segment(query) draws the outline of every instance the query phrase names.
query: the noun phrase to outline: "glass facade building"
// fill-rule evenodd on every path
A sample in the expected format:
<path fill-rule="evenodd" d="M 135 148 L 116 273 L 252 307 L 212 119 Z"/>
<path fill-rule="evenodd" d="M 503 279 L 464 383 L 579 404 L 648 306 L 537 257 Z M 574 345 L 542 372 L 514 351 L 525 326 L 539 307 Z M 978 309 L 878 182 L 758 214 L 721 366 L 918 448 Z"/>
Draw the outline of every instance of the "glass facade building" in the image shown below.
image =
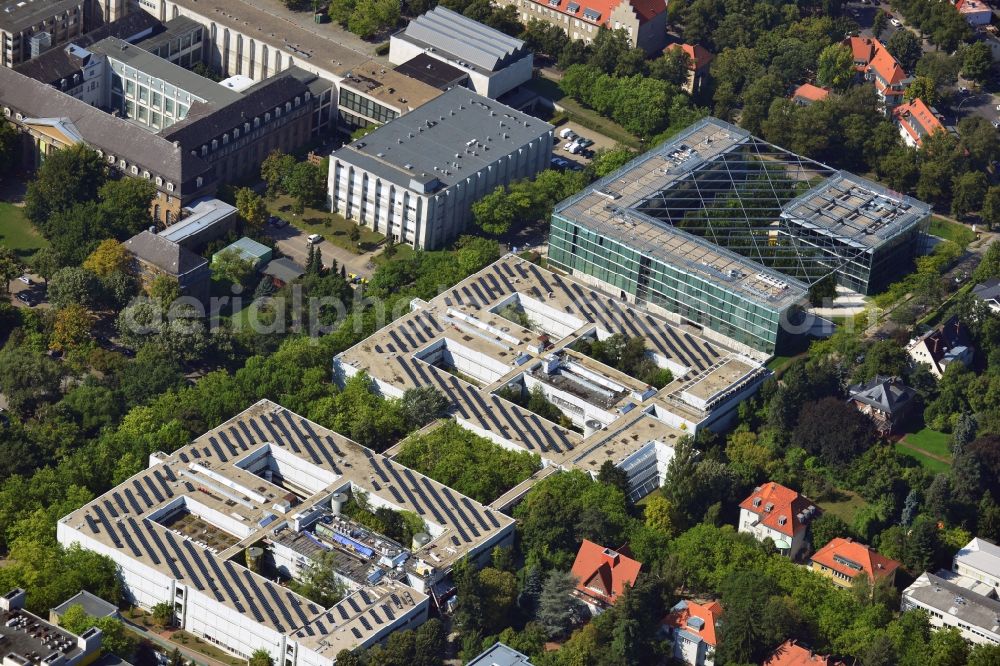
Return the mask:
<path fill-rule="evenodd" d="M 840 284 L 862 294 L 876 293 L 911 269 L 925 238 L 931 207 L 866 180 L 786 151 L 721 120 L 706 118 L 555 207 L 549 245 L 549 263 L 576 276 L 589 276 L 598 286 L 631 301 L 656 307 L 755 350 L 773 355 L 800 331 L 797 322 L 810 286 L 831 276 Z"/>

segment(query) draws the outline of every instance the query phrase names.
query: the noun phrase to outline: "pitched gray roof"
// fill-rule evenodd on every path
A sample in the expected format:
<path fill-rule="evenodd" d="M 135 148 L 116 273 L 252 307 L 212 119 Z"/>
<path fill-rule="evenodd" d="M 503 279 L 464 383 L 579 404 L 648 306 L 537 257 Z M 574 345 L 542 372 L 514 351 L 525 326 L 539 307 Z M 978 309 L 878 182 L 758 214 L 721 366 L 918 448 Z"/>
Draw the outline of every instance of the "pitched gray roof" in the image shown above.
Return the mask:
<path fill-rule="evenodd" d="M 114 605 L 95 595 L 85 590 L 83 590 L 61 604 L 52 609 L 56 614 L 62 616 L 71 606 L 80 605 L 88 616 L 100 618 L 112 616 L 118 614 L 118 608 Z"/>
<path fill-rule="evenodd" d="M 897 378 L 878 376 L 864 384 L 860 384 L 849 387 L 849 395 L 851 399 L 870 405 L 889 414 L 893 414 L 898 410 L 910 404 L 916 394 L 915 390 L 905 385 Z"/>
<path fill-rule="evenodd" d="M 129 239 L 124 244 L 127 250 L 140 259 L 149 263 L 174 276 L 180 276 L 202 267 L 208 263 L 204 258 L 169 240 L 149 231 L 144 231 Z"/>
<path fill-rule="evenodd" d="M 50 18 L 66 11 L 71 10 L 77 6 L 79 0 L 37 0 L 29 2 L 22 0 L 3 0 L 0 4 L 0 28 L 13 32 L 17 32 L 33 25 L 44 19 Z"/>
<path fill-rule="evenodd" d="M 975 286 L 972 291 L 973 295 L 981 300 L 1000 300 L 1000 278 L 993 278 Z"/>
<path fill-rule="evenodd" d="M 298 95 L 304 96 L 307 86 L 295 77 L 283 73 L 249 89 L 242 94 L 233 93 L 237 97 L 220 108 L 205 108 L 203 113 L 195 113 L 192 106 L 192 112 L 186 119 L 163 130 L 160 134 L 169 141 L 179 141 L 183 146 L 192 149 L 249 120 L 289 101 Z"/>
<path fill-rule="evenodd" d="M 305 273 L 304 269 L 290 259 L 286 258 L 278 258 L 269 262 L 263 270 L 264 274 L 274 277 L 286 283 L 289 283 L 300 277 Z"/>
<path fill-rule="evenodd" d="M 67 118 L 76 128 L 89 146 L 139 166 L 174 183 L 179 188 L 186 182 L 211 171 L 211 166 L 199 157 L 190 154 L 170 141 L 124 119 L 113 116 L 84 102 L 8 68 L 0 67 L 0 106 L 12 108 L 12 116 L 18 111 L 26 117 L 47 118 Z"/>
<path fill-rule="evenodd" d="M 524 42 L 439 5 L 411 22 L 397 37 L 402 36 L 436 49 L 452 56 L 454 60 L 459 60 L 492 72 L 499 70 L 529 53 Z"/>
<path fill-rule="evenodd" d="M 428 103 L 384 125 L 361 139 L 334 152 L 333 156 L 355 165 L 403 187 L 412 187 L 411 182 L 428 183 L 427 191 L 434 191 L 434 180 L 446 187 L 463 180 L 531 141 L 554 129 L 548 123 L 463 88 L 452 88 Z"/>
<path fill-rule="evenodd" d="M 85 48 L 107 37 L 115 37 L 131 42 L 143 37 L 157 33 L 162 27 L 156 18 L 145 12 L 134 12 L 121 19 L 104 25 L 95 30 L 73 39 L 71 43 Z M 48 83 L 56 83 L 63 78 L 70 77 L 81 69 L 80 59 L 71 54 L 67 46 L 48 50 L 39 56 L 17 66 L 16 71 L 37 80 Z"/>

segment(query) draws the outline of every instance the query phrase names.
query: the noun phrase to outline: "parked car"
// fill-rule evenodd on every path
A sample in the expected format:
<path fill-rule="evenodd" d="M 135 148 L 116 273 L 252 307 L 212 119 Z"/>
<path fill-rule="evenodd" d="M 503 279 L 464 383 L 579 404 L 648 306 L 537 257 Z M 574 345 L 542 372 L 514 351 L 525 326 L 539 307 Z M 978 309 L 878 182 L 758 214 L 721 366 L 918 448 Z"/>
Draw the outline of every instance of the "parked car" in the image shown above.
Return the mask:
<path fill-rule="evenodd" d="M 38 302 L 36 298 L 32 294 L 28 292 L 23 291 L 17 293 L 16 296 L 17 299 L 29 307 L 34 307 Z"/>
<path fill-rule="evenodd" d="M 322 235 L 313 233 L 315 234 L 310 234 L 307 238 L 307 242 L 310 244 L 317 244 L 324 240 Z"/>
<path fill-rule="evenodd" d="M 895 27 L 900 27 L 902 26 L 902 22 L 898 19 L 894 17 L 890 18 L 890 23 Z"/>
<path fill-rule="evenodd" d="M 585 148 L 589 148 L 590 146 L 594 145 L 594 141 L 590 139 L 581 137 L 578 142 L 581 146 Z"/>
<path fill-rule="evenodd" d="M 570 137 L 570 135 L 574 134 L 572 129 L 569 127 L 564 127 L 559 133 L 559 138 L 566 139 Z"/>
<path fill-rule="evenodd" d="M 568 141 L 563 145 L 562 149 L 566 151 L 570 151 L 571 147 L 575 145 L 575 141 L 570 140 L 572 141 Z"/>
<path fill-rule="evenodd" d="M 26 274 L 19 276 L 18 280 L 27 285 L 32 285 L 33 283 L 29 276 Z"/>
<path fill-rule="evenodd" d="M 993 128 L 995 128 L 1000 129 L 1000 121 L 996 120 L 992 121 Z"/>

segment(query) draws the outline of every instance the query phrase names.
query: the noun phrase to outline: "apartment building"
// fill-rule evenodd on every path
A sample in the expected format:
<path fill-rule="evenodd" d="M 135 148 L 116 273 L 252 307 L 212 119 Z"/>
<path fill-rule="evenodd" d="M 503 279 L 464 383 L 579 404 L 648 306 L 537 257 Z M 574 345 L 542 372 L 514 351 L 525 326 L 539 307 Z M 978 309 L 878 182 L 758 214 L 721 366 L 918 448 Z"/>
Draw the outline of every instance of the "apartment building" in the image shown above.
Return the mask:
<path fill-rule="evenodd" d="M 721 603 L 715 600 L 702 603 L 687 599 L 678 602 L 672 607 L 670 612 L 664 619 L 663 624 L 673 644 L 673 661 L 691 666 L 714 666 L 715 651 L 718 644 L 719 627 L 722 621 L 723 611 Z"/>
<path fill-rule="evenodd" d="M 901 608 L 904 612 L 919 609 L 928 614 L 932 628 L 956 628 L 967 641 L 976 644 L 1000 644 L 1000 601 L 978 593 L 935 574 L 924 572 L 902 593 Z"/>
<path fill-rule="evenodd" d="M 814 553 L 810 559 L 810 568 L 828 578 L 840 587 L 851 587 L 858 576 L 865 576 L 871 584 L 888 579 L 889 585 L 893 583 L 897 569 L 901 566 L 900 563 L 882 555 L 871 547 L 848 538 L 836 537 Z"/>
<path fill-rule="evenodd" d="M 913 80 L 879 40 L 874 38 L 851 36 L 844 41 L 851 48 L 856 71 L 864 80 L 872 82 L 887 113 L 904 102 L 904 94 L 906 89 Z"/>

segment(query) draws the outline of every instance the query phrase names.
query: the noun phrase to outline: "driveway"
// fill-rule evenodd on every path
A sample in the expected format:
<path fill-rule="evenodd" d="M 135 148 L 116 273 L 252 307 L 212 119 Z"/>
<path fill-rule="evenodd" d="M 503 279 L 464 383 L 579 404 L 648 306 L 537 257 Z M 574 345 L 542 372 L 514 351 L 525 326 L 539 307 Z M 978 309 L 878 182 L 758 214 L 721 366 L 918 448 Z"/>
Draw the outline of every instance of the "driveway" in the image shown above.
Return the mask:
<path fill-rule="evenodd" d="M 353 273 L 370 278 L 375 268 L 371 261 L 374 255 L 370 253 L 359 255 L 354 254 L 324 239 L 316 246 L 320 249 L 325 269 L 331 266 L 330 259 L 336 259 L 338 266 L 345 266 L 348 273 Z M 274 239 L 279 250 L 298 264 L 304 267 L 308 256 L 309 244 L 307 240 L 308 234 L 290 224 L 280 229 L 276 229 L 270 226 L 266 226 L 266 232 L 269 237 Z"/>
<path fill-rule="evenodd" d="M 16 298 L 15 295 L 20 292 L 28 292 L 35 296 L 38 304 L 33 307 L 45 309 L 51 307 L 46 299 L 46 288 L 42 280 L 39 276 L 32 274 L 28 274 L 32 281 L 30 286 L 25 284 L 18 279 L 11 280 L 8 285 L 10 302 L 17 307 L 31 307 Z"/>

